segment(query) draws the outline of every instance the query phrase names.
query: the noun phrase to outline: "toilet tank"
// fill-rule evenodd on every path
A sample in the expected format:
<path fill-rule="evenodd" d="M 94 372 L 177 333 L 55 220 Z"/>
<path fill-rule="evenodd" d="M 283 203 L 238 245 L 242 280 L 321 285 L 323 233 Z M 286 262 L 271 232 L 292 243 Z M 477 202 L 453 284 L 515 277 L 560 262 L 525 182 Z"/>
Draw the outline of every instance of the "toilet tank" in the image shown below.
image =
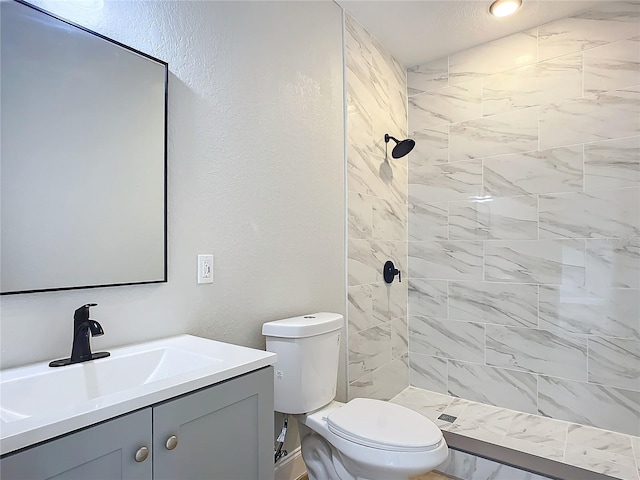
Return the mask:
<path fill-rule="evenodd" d="M 342 325 L 345 319 L 339 314 L 323 312 L 264 323 L 261 331 L 266 338 L 266 350 L 277 354 L 277 361 L 274 367 L 274 407 L 276 411 L 291 414 L 307 413 L 316 410 L 335 399 Z"/>

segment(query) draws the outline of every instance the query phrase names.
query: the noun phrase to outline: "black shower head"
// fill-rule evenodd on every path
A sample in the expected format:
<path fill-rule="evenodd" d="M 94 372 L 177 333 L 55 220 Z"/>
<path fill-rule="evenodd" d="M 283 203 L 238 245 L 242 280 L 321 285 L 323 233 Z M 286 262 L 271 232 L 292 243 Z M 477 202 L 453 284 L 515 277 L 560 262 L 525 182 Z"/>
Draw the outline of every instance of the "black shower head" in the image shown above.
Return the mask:
<path fill-rule="evenodd" d="M 392 149 L 392 157 L 396 159 L 400 158 L 406 155 L 413 149 L 415 145 L 415 141 L 412 139 L 407 139 L 400 141 L 389 134 L 385 134 L 385 143 L 388 143 L 390 139 L 396 142 L 396 146 Z"/>

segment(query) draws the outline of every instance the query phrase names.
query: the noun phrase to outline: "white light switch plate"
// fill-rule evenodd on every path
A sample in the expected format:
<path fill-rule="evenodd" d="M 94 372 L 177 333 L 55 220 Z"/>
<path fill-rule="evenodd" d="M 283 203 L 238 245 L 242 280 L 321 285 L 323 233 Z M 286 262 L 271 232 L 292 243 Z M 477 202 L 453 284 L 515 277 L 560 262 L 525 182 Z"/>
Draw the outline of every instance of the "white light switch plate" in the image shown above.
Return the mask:
<path fill-rule="evenodd" d="M 197 275 L 197 284 L 213 283 L 213 255 L 209 254 L 198 254 Z"/>

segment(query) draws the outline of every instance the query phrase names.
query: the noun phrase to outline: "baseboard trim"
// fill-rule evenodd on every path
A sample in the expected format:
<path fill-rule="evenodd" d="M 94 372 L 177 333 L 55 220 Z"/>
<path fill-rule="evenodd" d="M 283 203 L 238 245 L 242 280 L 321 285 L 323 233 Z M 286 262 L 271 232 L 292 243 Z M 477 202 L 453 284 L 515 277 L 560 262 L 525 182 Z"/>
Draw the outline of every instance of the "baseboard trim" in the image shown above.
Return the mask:
<path fill-rule="evenodd" d="M 275 480 L 300 480 L 306 473 L 306 467 L 303 460 L 301 452 L 301 447 L 297 447 L 285 457 L 278 462 L 275 467 Z"/>

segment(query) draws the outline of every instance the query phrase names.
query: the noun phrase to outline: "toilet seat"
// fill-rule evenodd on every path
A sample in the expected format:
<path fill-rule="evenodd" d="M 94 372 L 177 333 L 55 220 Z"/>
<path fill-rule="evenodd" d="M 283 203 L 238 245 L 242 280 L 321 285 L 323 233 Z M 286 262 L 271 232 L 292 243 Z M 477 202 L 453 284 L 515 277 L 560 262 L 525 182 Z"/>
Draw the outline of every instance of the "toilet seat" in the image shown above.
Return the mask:
<path fill-rule="evenodd" d="M 443 438 L 441 430 L 432 422 L 416 412 L 396 404 L 378 400 L 363 398 L 355 398 L 340 408 L 333 410 L 325 417 L 329 431 L 346 440 L 364 446 L 390 452 L 426 452 L 438 448 Z"/>

